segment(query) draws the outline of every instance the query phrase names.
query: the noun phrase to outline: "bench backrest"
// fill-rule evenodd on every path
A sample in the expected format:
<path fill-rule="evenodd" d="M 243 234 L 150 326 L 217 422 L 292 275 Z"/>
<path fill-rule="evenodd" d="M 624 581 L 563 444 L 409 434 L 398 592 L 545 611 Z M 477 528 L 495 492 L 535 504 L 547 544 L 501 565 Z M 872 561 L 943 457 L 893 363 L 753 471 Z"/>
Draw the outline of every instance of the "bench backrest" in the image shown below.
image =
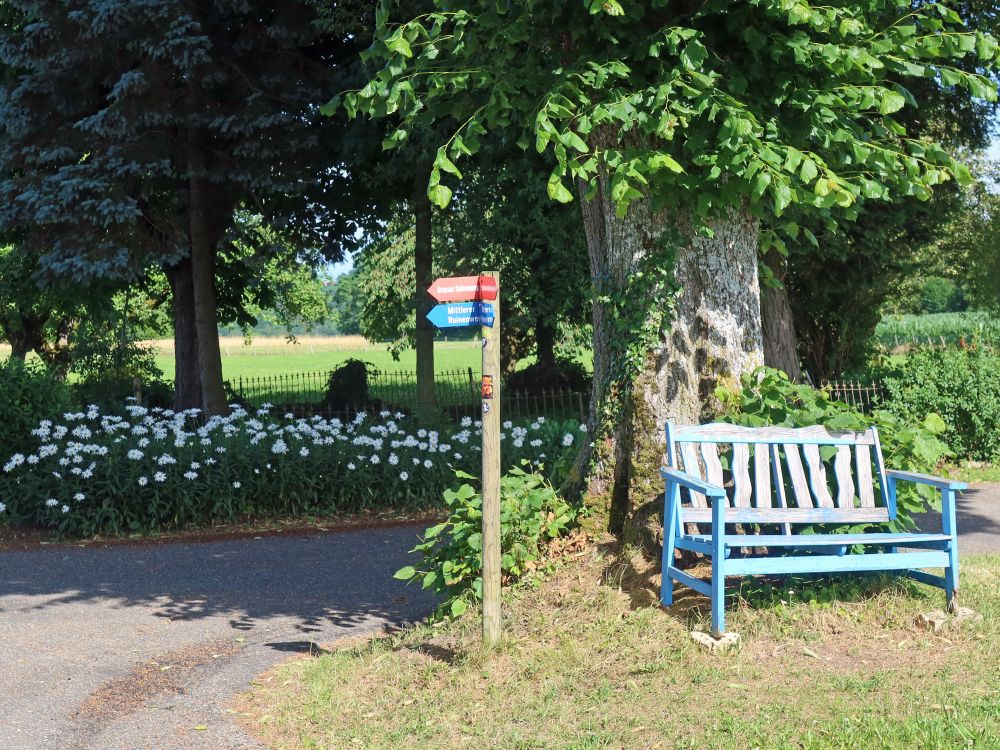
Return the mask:
<path fill-rule="evenodd" d="M 763 427 L 755 428 L 719 423 L 695 426 L 674 425 L 667 422 L 667 466 L 682 470 L 714 484 L 726 487 L 729 508 L 725 516 L 734 523 L 848 523 L 883 522 L 896 519 L 895 504 L 886 495 L 885 471 L 877 431 L 874 427 L 863 432 L 832 431 L 820 426 L 797 428 Z M 684 490 L 681 497 L 681 522 L 711 522 L 711 510 L 703 493 Z M 876 477 L 878 481 L 878 498 L 875 487 Z"/>

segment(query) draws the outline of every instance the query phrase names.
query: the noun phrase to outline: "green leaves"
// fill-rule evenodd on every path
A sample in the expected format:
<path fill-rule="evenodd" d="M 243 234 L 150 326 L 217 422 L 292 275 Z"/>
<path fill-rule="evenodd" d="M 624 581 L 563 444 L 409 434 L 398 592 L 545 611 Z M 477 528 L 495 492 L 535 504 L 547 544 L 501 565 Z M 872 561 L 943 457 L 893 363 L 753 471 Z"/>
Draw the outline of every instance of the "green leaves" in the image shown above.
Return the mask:
<path fill-rule="evenodd" d="M 915 140 L 896 116 L 904 107 L 921 105 L 905 87 L 906 78 L 919 78 L 922 93 L 936 85 L 961 87 L 970 97 L 993 98 L 993 84 L 983 75 L 998 53 L 994 38 L 965 26 L 961 17 L 945 4 L 871 6 L 846 3 L 823 6 L 806 2 L 770 0 L 743 5 L 708 3 L 691 16 L 676 16 L 656 28 L 648 11 L 613 0 L 586 0 L 587 13 L 561 15 L 559 28 L 534 4 L 508 4 L 500 14 L 489 3 L 460 10 L 438 0 L 429 14 L 382 25 L 382 70 L 355 95 L 360 111 L 382 117 L 395 106 L 407 129 L 432 123 L 471 121 L 511 142 L 531 143 L 554 162 L 546 190 L 553 201 L 568 202 L 575 192 L 570 182 L 583 181 L 595 193 L 600 172 L 611 175 L 611 197 L 620 216 L 633 202 L 650 196 L 656 206 L 683 205 L 703 217 L 751 198 L 756 212 L 784 213 L 794 204 L 843 221 L 854 216 L 858 200 L 886 200 L 898 195 L 928 196 L 935 185 L 953 177 L 956 166 L 947 154 L 929 151 L 911 166 L 909 146 Z M 459 179 L 454 151 L 434 167 Z M 437 181 L 431 188 L 436 205 L 445 205 L 452 195 Z"/>
<path fill-rule="evenodd" d="M 550 177 L 547 184 L 547 190 L 549 197 L 562 203 L 567 203 L 573 201 L 573 195 L 565 186 L 557 173 L 553 173 Z"/>
<path fill-rule="evenodd" d="M 443 494 L 451 513 L 447 521 L 428 530 L 414 550 L 424 556 L 419 566 L 407 566 L 396 572 L 395 578 L 419 583 L 444 598 L 437 611 L 438 617 L 458 617 L 467 610 L 469 599 L 481 599 L 481 516 L 482 498 L 470 484 L 464 484 Z M 501 566 L 505 581 L 535 582 L 551 568 L 551 562 L 543 558 L 549 541 L 566 533 L 576 522 L 578 509 L 565 502 L 540 475 L 514 467 L 501 479 Z"/>
<path fill-rule="evenodd" d="M 386 47 L 392 51 L 400 54 L 407 58 L 413 58 L 413 53 L 409 43 L 403 35 L 404 28 L 402 28 L 386 41 Z"/>
<path fill-rule="evenodd" d="M 882 96 L 879 105 L 879 113 L 885 115 L 891 114 L 901 109 L 905 105 L 906 101 L 905 97 L 896 91 L 888 90 Z"/>
<path fill-rule="evenodd" d="M 452 198 L 453 192 L 450 188 L 445 185 L 441 184 L 441 173 L 440 168 L 433 168 L 431 174 L 427 192 L 427 196 L 433 204 L 440 208 L 444 208 L 448 206 Z M 435 164 L 438 163 L 436 159 Z"/>
<path fill-rule="evenodd" d="M 416 569 L 412 566 L 405 566 L 394 573 L 393 578 L 400 580 L 412 580 L 416 575 Z"/>

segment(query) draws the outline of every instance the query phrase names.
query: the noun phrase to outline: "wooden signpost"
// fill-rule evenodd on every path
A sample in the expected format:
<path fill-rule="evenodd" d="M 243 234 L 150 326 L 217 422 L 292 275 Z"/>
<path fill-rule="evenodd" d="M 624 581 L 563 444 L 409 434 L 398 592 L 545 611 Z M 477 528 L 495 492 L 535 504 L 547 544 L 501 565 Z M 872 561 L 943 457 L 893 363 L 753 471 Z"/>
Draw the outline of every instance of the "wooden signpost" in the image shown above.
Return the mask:
<path fill-rule="evenodd" d="M 481 417 L 482 425 L 482 554 L 483 642 L 490 648 L 499 642 L 501 634 L 500 600 L 501 586 L 500 511 L 500 349 L 500 302 L 499 273 L 490 271 L 478 276 L 437 279 L 427 290 L 439 303 L 427 316 L 435 326 L 442 328 L 481 325 L 482 345 Z"/>

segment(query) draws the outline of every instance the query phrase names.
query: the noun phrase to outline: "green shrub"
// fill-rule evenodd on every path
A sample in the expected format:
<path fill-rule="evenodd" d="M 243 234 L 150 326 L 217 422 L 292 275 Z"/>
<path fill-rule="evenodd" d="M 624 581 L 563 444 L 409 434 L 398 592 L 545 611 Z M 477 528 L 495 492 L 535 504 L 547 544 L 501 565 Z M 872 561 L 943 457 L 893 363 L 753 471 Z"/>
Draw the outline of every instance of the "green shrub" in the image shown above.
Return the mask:
<path fill-rule="evenodd" d="M 1000 356 L 981 347 L 965 350 L 921 350 L 907 356 L 904 361 L 887 372 L 879 373 L 887 391 L 886 409 L 903 419 L 913 421 L 930 412 L 939 414 L 947 427 L 942 436 L 956 455 L 964 459 L 992 461 L 1000 457 Z"/>
<path fill-rule="evenodd" d="M 821 425 L 832 430 L 862 431 L 873 426 L 877 427 L 887 468 L 927 473 L 933 472 L 937 466 L 950 452 L 941 438 L 947 427 L 938 414 L 925 412 L 918 416 L 906 417 L 884 410 L 878 410 L 868 416 L 843 403 L 832 400 L 826 391 L 790 382 L 785 373 L 769 368 L 759 368 L 742 377 L 742 388 L 736 393 L 721 388 L 716 392 L 726 407 L 726 420 L 732 423 L 755 427 L 770 425 L 789 427 Z M 914 527 L 913 515 L 925 511 L 927 507 L 940 508 L 940 497 L 933 488 L 903 483 L 898 486 L 897 502 L 898 518 L 891 528 L 900 530 Z"/>
<path fill-rule="evenodd" d="M 31 433 L 41 420 L 63 412 L 69 407 L 71 400 L 68 386 L 39 362 L 23 363 L 14 359 L 9 359 L 0 365 L 0 453 L 4 460 L 12 454 L 24 450 L 36 440 Z"/>
<path fill-rule="evenodd" d="M 397 571 L 395 577 L 409 582 L 418 581 L 425 588 L 444 598 L 438 609 L 438 616 L 458 616 L 466 610 L 468 597 L 482 598 L 481 551 L 482 498 L 469 483 L 458 488 L 445 491 L 444 498 L 451 515 L 446 521 L 428 529 L 414 551 L 422 554 L 424 560 L 416 566 L 408 566 Z M 534 582 L 551 567 L 544 558 L 548 543 L 572 527 L 578 517 L 578 509 L 564 500 L 543 476 L 515 467 L 501 479 L 501 569 L 506 584 L 513 581 Z M 472 476 L 459 472 L 459 478 L 473 480 Z"/>

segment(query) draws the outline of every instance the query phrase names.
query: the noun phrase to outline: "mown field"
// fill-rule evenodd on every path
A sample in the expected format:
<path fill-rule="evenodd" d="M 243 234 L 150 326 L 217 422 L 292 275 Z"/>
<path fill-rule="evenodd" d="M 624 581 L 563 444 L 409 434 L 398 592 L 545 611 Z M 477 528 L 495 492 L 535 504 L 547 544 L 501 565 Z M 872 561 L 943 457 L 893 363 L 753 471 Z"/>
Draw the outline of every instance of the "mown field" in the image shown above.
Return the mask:
<path fill-rule="evenodd" d="M 348 359 L 360 359 L 371 363 L 382 372 L 414 372 L 416 367 L 415 352 L 411 350 L 403 352 L 398 360 L 394 360 L 384 344 L 374 344 L 359 336 L 341 337 L 303 337 L 292 343 L 280 337 L 255 337 L 249 345 L 240 337 L 223 337 L 221 341 L 224 376 L 229 379 L 275 376 L 296 373 L 329 371 Z M 472 367 L 478 371 L 481 359 L 478 341 L 442 342 L 435 343 L 435 369 L 439 372 L 462 370 Z M 156 361 L 167 379 L 172 379 L 174 368 L 173 342 L 169 340 L 149 342 L 159 350 Z"/>

